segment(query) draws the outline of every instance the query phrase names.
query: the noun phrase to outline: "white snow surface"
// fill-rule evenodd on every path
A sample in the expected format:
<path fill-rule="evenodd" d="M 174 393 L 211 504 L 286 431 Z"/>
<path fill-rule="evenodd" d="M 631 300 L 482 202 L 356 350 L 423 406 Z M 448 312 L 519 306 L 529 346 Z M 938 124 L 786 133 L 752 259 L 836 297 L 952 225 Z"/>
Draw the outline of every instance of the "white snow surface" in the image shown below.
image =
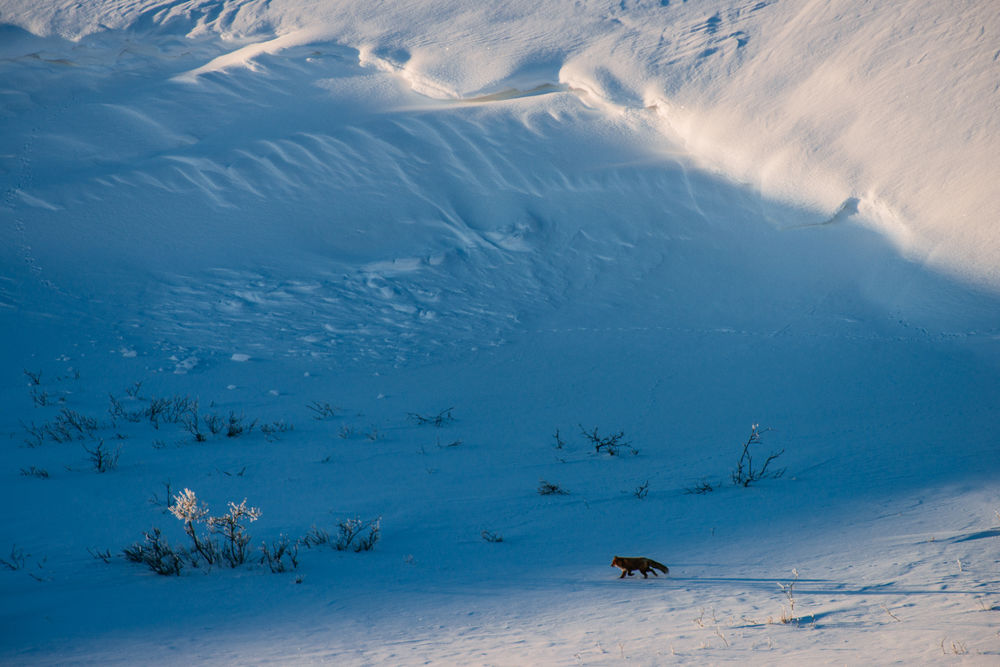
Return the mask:
<path fill-rule="evenodd" d="M 0 662 L 7 664 L 915 664 L 1000 662 L 1000 159 L 1000 15 L 990 2 L 683 1 L 377 2 L 298 0 L 0 0 L 0 428 L 5 453 L 0 494 Z M 155 526 L 175 548 L 191 544 L 167 506 L 188 487 L 218 515 L 245 498 L 260 511 L 246 565 L 185 566 L 179 576 L 161 576 L 121 555 Z M 380 540 L 366 553 L 301 543 L 296 569 L 275 574 L 260 559 L 260 543 L 300 539 L 354 517 L 380 521 Z M 772 476 L 743 488 L 730 479 L 753 423 L 767 429 L 751 448 L 757 467 L 773 452 Z M 669 577 L 617 579 L 613 555 L 649 556 L 670 566 Z M 586 440 L 595 429 L 629 442 L 613 457 Z M 107 472 L 94 470 L 96 449 L 118 456 Z M 175 418 L 154 412 L 161 405 L 189 407 Z M 227 421 L 253 429 L 227 437 Z M 546 481 L 568 493 L 541 495 Z"/>

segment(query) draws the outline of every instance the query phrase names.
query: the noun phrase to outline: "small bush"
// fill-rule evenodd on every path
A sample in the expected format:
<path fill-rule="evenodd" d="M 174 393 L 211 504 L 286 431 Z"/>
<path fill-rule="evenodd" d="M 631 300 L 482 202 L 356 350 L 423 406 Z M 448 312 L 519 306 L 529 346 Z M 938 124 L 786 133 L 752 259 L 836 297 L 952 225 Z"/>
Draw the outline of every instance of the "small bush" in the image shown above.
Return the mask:
<path fill-rule="evenodd" d="M 499 543 L 503 542 L 503 537 L 495 532 L 488 530 L 483 530 L 481 533 L 482 538 L 487 542 L 492 543 Z"/>
<path fill-rule="evenodd" d="M 183 564 L 181 556 L 183 552 L 179 553 L 172 548 L 162 536 L 159 528 L 153 528 L 151 532 L 145 533 L 145 543 L 135 543 L 123 550 L 123 556 L 130 562 L 142 563 L 146 565 L 157 574 L 167 576 L 172 575 L 176 576 L 180 574 Z"/>
<path fill-rule="evenodd" d="M 244 434 L 248 434 L 252 431 L 258 420 L 247 422 L 243 414 L 237 415 L 231 411 L 227 421 L 225 433 L 228 438 L 233 438 L 238 437 Z"/>
<path fill-rule="evenodd" d="M 686 488 L 683 493 L 690 495 L 702 495 L 714 491 L 714 487 L 709 481 L 703 480 L 693 487 Z"/>
<path fill-rule="evenodd" d="M 366 522 L 357 517 L 341 521 L 338 525 L 339 536 L 334 546 L 339 551 L 352 549 L 356 552 L 372 550 L 380 535 L 380 518 Z M 368 531 L 367 535 L 361 536 L 366 527 Z"/>
<path fill-rule="evenodd" d="M 21 426 L 26 431 L 27 435 L 23 442 L 29 447 L 32 448 L 40 447 L 43 443 L 46 436 L 45 427 L 36 426 L 33 422 L 29 425 L 24 424 L 24 422 L 21 422 Z"/>
<path fill-rule="evenodd" d="M 198 409 L 198 402 L 186 396 L 175 395 L 171 397 L 154 397 L 150 399 L 144 415 L 157 430 L 161 423 L 185 423 L 190 420 L 192 414 L 197 415 Z"/>
<path fill-rule="evenodd" d="M 33 402 L 36 407 L 44 407 L 49 405 L 49 393 L 36 387 L 32 387 L 30 391 Z"/>
<path fill-rule="evenodd" d="M 556 449 L 563 449 L 566 443 L 562 438 L 559 429 L 557 428 L 553 436 L 555 441 L 554 445 Z"/>
<path fill-rule="evenodd" d="M 223 536 L 223 543 L 221 549 L 222 556 L 229 566 L 234 568 L 246 562 L 247 554 L 247 548 L 251 538 L 246 532 L 246 524 L 257 520 L 261 514 L 259 508 L 247 507 L 247 500 L 245 499 L 239 504 L 230 502 L 228 512 L 224 515 L 216 517 L 209 517 L 208 521 L 209 529 Z"/>
<path fill-rule="evenodd" d="M 298 544 L 290 542 L 287 536 L 282 535 L 269 547 L 266 541 L 262 543 L 260 549 L 262 553 L 260 563 L 266 563 L 272 573 L 279 573 L 297 569 L 298 565 Z"/>
<path fill-rule="evenodd" d="M 332 418 L 337 415 L 338 410 L 339 409 L 327 402 L 314 401 L 306 406 L 308 409 L 314 413 L 313 418 L 316 420 L 324 420 Z"/>
<path fill-rule="evenodd" d="M 780 617 L 780 621 L 785 624 L 793 623 L 798 623 L 799 619 L 795 614 L 796 599 L 794 595 L 794 590 L 795 586 L 798 582 L 799 574 L 796 569 L 792 569 L 794 579 L 787 584 L 778 582 L 778 585 L 784 595 L 789 606 L 787 608 L 783 607 Z"/>
<path fill-rule="evenodd" d="M 116 447 L 113 451 L 109 448 L 105 447 L 104 440 L 101 440 L 95 448 L 91 449 L 84 445 L 84 449 L 87 453 L 94 468 L 98 473 L 108 472 L 117 468 L 121 450 L 121 446 Z"/>
<path fill-rule="evenodd" d="M 37 468 L 35 466 L 31 466 L 27 469 L 23 468 L 20 469 L 20 474 L 23 476 L 28 476 L 45 479 L 49 477 L 49 474 L 46 470 Z"/>
<path fill-rule="evenodd" d="M 632 447 L 629 442 L 624 440 L 624 432 L 622 431 L 606 436 L 600 436 L 597 426 L 592 431 L 588 431 L 579 425 L 582 435 L 595 447 L 595 453 L 600 453 L 602 450 L 613 456 L 618 454 L 621 449 L 626 448 L 634 455 L 639 451 Z"/>
<path fill-rule="evenodd" d="M 569 492 L 561 488 L 558 484 L 551 483 L 541 479 L 537 492 L 541 495 L 568 495 Z"/>
<path fill-rule="evenodd" d="M 633 495 L 639 499 L 644 499 L 648 494 L 649 485 L 649 481 L 647 480 L 633 491 Z"/>
<path fill-rule="evenodd" d="M 731 473 L 731 478 L 734 484 L 738 486 L 749 487 L 752 483 L 769 478 L 779 478 L 784 474 L 785 469 L 769 471 L 769 466 L 784 453 L 783 449 L 768 455 L 763 464 L 759 468 L 755 468 L 754 463 L 752 446 L 762 443 L 761 433 L 773 430 L 768 428 L 761 431 L 758 424 L 752 424 L 751 432 L 743 447 L 741 455 L 736 467 Z"/>
<path fill-rule="evenodd" d="M 455 421 L 451 413 L 454 408 L 448 408 L 433 416 L 427 416 L 416 413 L 408 413 L 409 418 L 419 425 L 431 425 L 437 428 L 440 428 Z"/>
<path fill-rule="evenodd" d="M 94 559 L 103 561 L 105 563 L 111 563 L 111 554 L 109 549 L 102 551 L 92 549 L 88 548 L 88 551 Z"/>
<path fill-rule="evenodd" d="M 127 410 L 124 406 L 121 401 L 117 399 L 114 395 L 109 393 L 109 405 L 108 412 L 114 422 L 117 423 L 117 420 L 122 419 L 128 422 L 137 423 L 141 421 L 145 418 L 145 414 L 143 410 Z"/>
<path fill-rule="evenodd" d="M 23 568 L 27 557 L 22 549 L 18 548 L 15 543 L 11 548 L 11 550 L 8 559 L 0 558 L 0 565 L 2 565 L 6 568 L 13 571 L 19 570 Z"/>
<path fill-rule="evenodd" d="M 315 546 L 330 544 L 330 536 L 328 532 L 313 526 L 309 533 L 308 533 L 299 541 L 308 548 Z"/>
<path fill-rule="evenodd" d="M 183 492 L 174 497 L 174 505 L 167 508 L 175 517 L 184 522 L 184 530 L 192 541 L 194 550 L 193 554 L 202 558 L 210 565 L 218 560 L 219 555 L 217 546 L 212 542 L 210 537 L 198 535 L 196 524 L 204 522 L 209 510 L 204 504 L 200 504 L 193 491 L 185 488 Z M 192 564 L 197 565 L 196 558 L 192 558 Z"/>
<path fill-rule="evenodd" d="M 283 421 L 275 421 L 268 424 L 261 424 L 260 429 L 268 443 L 280 440 L 280 435 L 290 431 L 294 430 L 294 426 Z"/>
<path fill-rule="evenodd" d="M 184 530 L 192 541 L 194 551 L 189 554 L 193 565 L 197 566 L 199 557 L 210 565 L 220 560 L 225 561 L 230 567 L 234 568 L 246 562 L 251 538 L 246 531 L 246 524 L 256 521 L 261 515 L 259 508 L 249 507 L 245 498 L 240 504 L 229 502 L 229 512 L 220 516 L 209 516 L 209 509 L 198 500 L 194 492 L 186 488 L 174 497 L 175 503 L 168 508 L 175 517 L 184 522 Z M 223 539 L 221 546 L 214 541 L 209 536 L 199 535 L 195 524 L 207 524 L 211 533 L 221 535 Z"/>
<path fill-rule="evenodd" d="M 49 437 L 56 442 L 67 442 L 77 439 L 89 439 L 100 428 L 96 419 L 84 415 L 76 411 L 63 408 L 51 424 L 46 426 Z"/>

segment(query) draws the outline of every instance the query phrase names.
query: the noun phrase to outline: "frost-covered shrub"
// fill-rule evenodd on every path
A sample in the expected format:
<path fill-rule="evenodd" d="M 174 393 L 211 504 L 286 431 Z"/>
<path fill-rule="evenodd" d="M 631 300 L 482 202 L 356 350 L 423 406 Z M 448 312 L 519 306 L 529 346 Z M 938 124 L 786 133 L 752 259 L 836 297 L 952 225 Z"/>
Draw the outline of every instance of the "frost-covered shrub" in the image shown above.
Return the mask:
<path fill-rule="evenodd" d="M 192 563 L 197 566 L 196 556 L 200 556 L 211 566 L 218 558 L 218 549 L 208 536 L 199 537 L 196 524 L 204 522 L 209 512 L 207 506 L 200 504 L 194 492 L 186 488 L 174 497 L 174 505 L 168 507 L 169 512 L 183 522 L 185 532 L 192 541 L 194 549 Z"/>
<path fill-rule="evenodd" d="M 246 498 L 238 504 L 229 502 L 229 512 L 220 516 L 210 516 L 207 506 L 200 504 L 194 492 L 186 488 L 174 497 L 175 503 L 168 509 L 175 517 L 184 522 L 184 529 L 192 541 L 195 555 L 200 556 L 209 564 L 213 564 L 221 557 L 231 567 L 236 567 L 246 562 L 251 537 L 246 531 L 246 524 L 257 520 L 261 514 L 259 508 L 248 507 Z M 222 534 L 223 540 L 221 547 L 208 537 L 199 535 L 196 526 L 200 523 L 206 523 L 211 533 Z"/>
<path fill-rule="evenodd" d="M 368 551 L 372 550 L 380 535 L 381 517 L 377 518 L 371 521 L 363 521 L 358 517 L 341 521 L 338 525 L 339 535 L 334 547 L 339 551 L 345 551 L 352 547 L 355 552 Z M 366 528 L 368 531 L 367 535 L 361 535 Z"/>
<path fill-rule="evenodd" d="M 229 513 L 216 517 L 209 517 L 208 522 L 210 530 L 223 536 L 223 543 L 221 549 L 222 556 L 229 566 L 234 568 L 246 562 L 247 556 L 247 548 L 251 538 L 246 531 L 245 523 L 250 523 L 257 520 L 261 515 L 259 508 L 247 507 L 247 500 L 245 499 L 238 504 L 229 501 Z"/>
<path fill-rule="evenodd" d="M 193 491 L 187 488 L 174 497 L 174 504 L 168 508 L 175 517 L 184 522 L 185 533 L 191 538 L 194 551 L 189 554 L 193 564 L 197 566 L 198 556 L 210 565 L 221 559 L 234 568 L 246 562 L 251 537 L 246 531 L 246 524 L 256 521 L 261 515 L 260 508 L 248 507 L 246 498 L 238 504 L 230 501 L 228 513 L 220 516 L 209 516 L 209 508 L 199 501 Z M 221 546 L 208 536 L 198 534 L 197 524 L 206 524 L 211 533 L 221 535 L 223 539 Z"/>

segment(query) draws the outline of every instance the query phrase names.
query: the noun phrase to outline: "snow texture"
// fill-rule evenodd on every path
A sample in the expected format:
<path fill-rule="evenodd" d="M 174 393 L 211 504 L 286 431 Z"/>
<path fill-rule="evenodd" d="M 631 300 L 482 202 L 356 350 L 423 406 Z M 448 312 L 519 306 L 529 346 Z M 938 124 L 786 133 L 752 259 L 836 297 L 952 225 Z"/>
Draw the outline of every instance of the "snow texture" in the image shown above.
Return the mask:
<path fill-rule="evenodd" d="M 990 3 L 781 1 L 377 2 L 297 0 L 0 0 L 0 428 L 5 450 L 0 499 L 9 510 L 0 532 L 0 662 L 7 664 L 913 664 L 1000 661 L 1000 435 L 1000 160 L 1000 17 Z M 249 563 L 236 567 L 192 555 L 177 576 L 161 576 L 122 555 L 156 528 L 171 546 L 191 548 L 190 533 L 168 508 L 188 488 L 215 518 L 236 507 L 258 508 Z M 730 478 L 755 423 L 762 437 L 750 447 L 757 466 L 776 453 L 764 479 L 738 486 Z M 612 556 L 649 556 L 670 566 L 670 576 L 619 578 Z M 370 551 L 335 547 L 341 525 L 378 533 Z M 272 557 L 285 536 L 298 547 L 298 562 L 261 560 L 263 541 Z M 622 432 L 615 456 L 593 441 Z"/>

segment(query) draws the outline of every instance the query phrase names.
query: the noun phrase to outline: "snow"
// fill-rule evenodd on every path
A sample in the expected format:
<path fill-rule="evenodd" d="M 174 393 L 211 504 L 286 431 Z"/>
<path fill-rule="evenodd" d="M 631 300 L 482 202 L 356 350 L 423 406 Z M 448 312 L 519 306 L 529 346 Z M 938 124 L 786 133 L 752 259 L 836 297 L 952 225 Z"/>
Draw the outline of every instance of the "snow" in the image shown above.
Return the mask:
<path fill-rule="evenodd" d="M 0 434 L 6 434 L 0 563 L 0 661 L 12 664 L 615 664 L 864 664 L 998 661 L 1000 348 L 996 49 L 997 17 L 987 3 L 683 2 L 419 2 L 0 0 L 0 332 Z M 370 553 L 301 546 L 296 570 L 273 574 L 265 563 L 194 568 L 162 577 L 120 555 L 155 525 L 175 547 L 189 539 L 166 505 L 188 487 L 218 515 L 244 499 L 262 515 L 248 527 L 255 547 L 350 519 L 381 520 L 381 537 Z M 738 488 L 729 477 L 753 423 L 766 427 L 756 462 L 775 451 L 782 476 Z M 612 556 L 649 556 L 670 566 L 670 577 L 618 579 Z M 182 422 L 148 418 L 157 399 L 197 406 L 203 440 Z M 630 442 L 616 457 L 597 452 L 580 431 L 597 429 Z M 120 454 L 115 469 L 97 473 L 90 454 L 99 446 Z M 234 437 L 209 432 L 210 417 L 255 428 Z M 541 496 L 543 481 L 569 492 Z"/>

